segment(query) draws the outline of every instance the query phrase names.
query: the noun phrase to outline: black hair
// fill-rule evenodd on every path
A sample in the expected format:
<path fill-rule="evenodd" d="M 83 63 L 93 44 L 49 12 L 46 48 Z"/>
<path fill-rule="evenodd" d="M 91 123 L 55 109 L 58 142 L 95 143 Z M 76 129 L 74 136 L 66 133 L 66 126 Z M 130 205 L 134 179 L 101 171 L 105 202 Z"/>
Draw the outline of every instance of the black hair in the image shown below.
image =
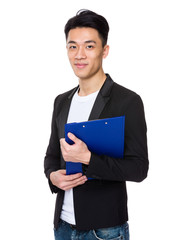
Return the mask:
<path fill-rule="evenodd" d="M 93 28 L 97 30 L 102 41 L 102 45 L 103 47 L 106 45 L 108 37 L 109 27 L 107 20 L 102 16 L 92 11 L 82 9 L 77 12 L 76 16 L 73 17 L 69 19 L 65 26 L 64 32 L 65 32 L 66 39 L 67 39 L 69 31 L 78 27 L 88 27 Z"/>

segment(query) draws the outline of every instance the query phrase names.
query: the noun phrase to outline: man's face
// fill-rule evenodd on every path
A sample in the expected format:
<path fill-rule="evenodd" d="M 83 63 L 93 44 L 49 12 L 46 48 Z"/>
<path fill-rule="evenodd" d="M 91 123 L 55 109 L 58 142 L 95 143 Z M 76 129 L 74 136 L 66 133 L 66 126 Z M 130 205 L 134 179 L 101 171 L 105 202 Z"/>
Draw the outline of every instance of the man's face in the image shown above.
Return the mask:
<path fill-rule="evenodd" d="M 102 47 L 102 41 L 96 29 L 85 27 L 81 28 L 70 29 L 67 40 L 67 51 L 69 60 L 72 67 L 76 76 L 80 79 L 88 79 L 94 76 L 99 72 L 102 71 L 102 60 L 107 56 L 108 52 L 108 46 Z"/>

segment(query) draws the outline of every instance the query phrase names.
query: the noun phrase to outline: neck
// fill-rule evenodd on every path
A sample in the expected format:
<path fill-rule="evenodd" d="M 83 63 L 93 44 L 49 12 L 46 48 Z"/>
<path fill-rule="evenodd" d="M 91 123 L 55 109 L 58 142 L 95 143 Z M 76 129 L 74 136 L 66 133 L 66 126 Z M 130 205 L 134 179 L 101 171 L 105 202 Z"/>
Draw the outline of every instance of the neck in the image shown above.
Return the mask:
<path fill-rule="evenodd" d="M 90 78 L 86 79 L 79 79 L 79 84 L 80 88 L 79 92 L 79 96 L 86 96 L 95 92 L 99 90 L 100 90 L 100 89 L 104 83 L 106 79 L 106 74 L 105 76 L 104 72 L 101 72 L 101 73 L 94 76 Z"/>

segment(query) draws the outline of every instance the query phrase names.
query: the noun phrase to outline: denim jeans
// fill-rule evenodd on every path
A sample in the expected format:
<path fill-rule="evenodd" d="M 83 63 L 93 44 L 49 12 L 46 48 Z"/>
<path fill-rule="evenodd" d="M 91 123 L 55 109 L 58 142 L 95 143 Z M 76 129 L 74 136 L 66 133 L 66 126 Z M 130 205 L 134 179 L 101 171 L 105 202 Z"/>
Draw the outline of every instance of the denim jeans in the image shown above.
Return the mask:
<path fill-rule="evenodd" d="M 122 224 L 124 225 L 109 228 L 105 228 L 87 231 L 79 231 L 72 227 L 71 226 L 71 225 L 61 220 L 58 230 L 54 230 L 55 240 L 129 240 L 129 230 L 128 223 Z"/>

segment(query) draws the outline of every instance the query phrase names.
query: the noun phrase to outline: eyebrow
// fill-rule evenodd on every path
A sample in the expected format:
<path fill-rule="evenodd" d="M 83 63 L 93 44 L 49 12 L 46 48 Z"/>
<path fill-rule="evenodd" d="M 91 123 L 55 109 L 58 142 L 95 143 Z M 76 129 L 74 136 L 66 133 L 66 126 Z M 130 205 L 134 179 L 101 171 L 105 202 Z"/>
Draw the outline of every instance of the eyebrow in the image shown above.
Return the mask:
<path fill-rule="evenodd" d="M 92 43 L 96 44 L 96 41 L 92 40 L 88 40 L 83 43 Z M 66 44 L 77 44 L 77 42 L 71 40 Z"/>

